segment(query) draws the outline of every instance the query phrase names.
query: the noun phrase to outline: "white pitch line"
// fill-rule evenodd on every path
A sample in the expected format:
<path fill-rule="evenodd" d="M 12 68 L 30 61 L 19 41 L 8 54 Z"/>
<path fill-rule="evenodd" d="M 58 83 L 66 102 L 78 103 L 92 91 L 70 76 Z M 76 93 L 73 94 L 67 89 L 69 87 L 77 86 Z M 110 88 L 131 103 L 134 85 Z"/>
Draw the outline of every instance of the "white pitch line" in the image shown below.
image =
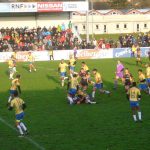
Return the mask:
<path fill-rule="evenodd" d="M 41 146 L 39 144 L 29 137 L 22 137 L 25 139 L 33 145 L 40 150 L 44 150 L 46 149 Z M 12 125 L 7 122 L 2 118 L 0 116 L 0 122 L 1 122 L 7 126 L 8 127 L 15 131 L 17 131 L 17 129 L 12 126 Z"/>

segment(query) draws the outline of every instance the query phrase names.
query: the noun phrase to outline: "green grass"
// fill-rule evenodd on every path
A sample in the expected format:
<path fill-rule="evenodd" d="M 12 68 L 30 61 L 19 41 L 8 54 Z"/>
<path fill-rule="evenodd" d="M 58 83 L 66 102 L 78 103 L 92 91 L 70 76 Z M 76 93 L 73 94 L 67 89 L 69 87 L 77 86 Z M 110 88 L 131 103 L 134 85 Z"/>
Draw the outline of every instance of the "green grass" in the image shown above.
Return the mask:
<path fill-rule="evenodd" d="M 28 73 L 27 68 L 27 63 L 18 63 L 18 71 L 22 76 L 21 81 L 22 93 L 21 97 L 26 101 L 28 107 L 25 112 L 26 116 L 24 120 L 30 131 L 30 137 L 42 146 L 47 150 L 150 150 L 150 141 L 149 143 L 150 135 L 150 97 L 143 93 L 142 96 L 141 106 L 143 115 L 143 123 L 139 123 L 135 124 L 132 119 L 130 107 L 125 95 L 123 86 L 120 83 L 118 91 L 113 91 L 113 79 L 115 70 L 116 60 L 114 59 L 103 59 L 99 60 L 85 60 L 91 70 L 96 67 L 102 74 L 104 82 L 104 88 L 108 89 L 112 91 L 111 97 L 104 95 L 96 94 L 97 105 L 79 105 L 69 106 L 66 102 L 66 90 L 60 87 L 59 78 L 57 71 L 58 61 L 50 62 L 36 62 L 37 72 Z M 23 138 L 19 139 L 16 132 L 11 129 L 0 122 L 0 150 L 38 150 L 36 147 Z M 8 96 L 8 90 L 10 86 L 10 82 L 7 75 L 7 64 L 1 63 L 0 68 L 0 116 L 13 126 L 14 126 L 14 112 L 9 112 L 7 109 L 6 104 Z M 121 59 L 125 66 L 129 68 L 137 80 L 137 72 L 138 68 L 135 64 L 134 59 Z M 78 71 L 80 67 L 81 61 L 78 61 L 77 66 Z M 148 60 L 144 59 L 145 63 Z"/>
<path fill-rule="evenodd" d="M 121 34 L 92 34 L 94 35 L 89 35 L 90 40 L 91 39 L 95 38 L 97 40 L 103 39 L 108 40 L 113 39 L 114 41 L 118 41 L 118 39 L 120 35 Z M 86 35 L 81 35 L 80 34 L 81 38 L 85 39 L 86 37 Z M 133 36 L 134 35 L 136 38 L 138 34 L 139 33 L 132 33 Z M 124 36 L 127 34 L 122 34 Z M 131 33 L 127 33 L 130 35 Z M 143 34 L 142 32 L 141 34 Z"/>

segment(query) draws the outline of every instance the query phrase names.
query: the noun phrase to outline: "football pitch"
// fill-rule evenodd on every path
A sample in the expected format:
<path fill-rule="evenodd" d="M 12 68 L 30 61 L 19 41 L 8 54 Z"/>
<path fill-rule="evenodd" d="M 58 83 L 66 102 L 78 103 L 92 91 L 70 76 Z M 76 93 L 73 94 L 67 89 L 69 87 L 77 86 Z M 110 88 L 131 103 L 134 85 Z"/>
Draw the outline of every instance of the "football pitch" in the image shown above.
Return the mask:
<path fill-rule="evenodd" d="M 85 104 L 68 106 L 66 98 L 67 92 L 66 87 L 62 88 L 60 85 L 59 75 L 57 71 L 59 61 L 45 62 L 36 62 L 37 72 L 28 73 L 28 63 L 18 63 L 17 69 L 19 74 L 21 74 L 21 83 L 22 93 L 21 98 L 23 98 L 27 105 L 27 109 L 25 111 L 26 117 L 25 115 L 24 121 L 28 128 L 30 133 L 26 138 L 19 138 L 15 129 L 15 120 L 14 111 L 12 112 L 8 111 L 6 105 L 9 94 L 10 82 L 8 78 L 7 69 L 8 67 L 6 63 L 0 63 L 0 150 L 150 150 L 150 97 L 144 93 L 142 93 L 142 99 L 140 103 L 142 111 L 143 119 L 143 123 L 134 123 L 132 118 L 130 106 L 125 94 L 124 88 L 120 82 L 118 90 L 113 90 L 113 79 L 115 75 L 115 71 L 117 59 L 103 59 L 99 60 L 83 60 L 86 62 L 90 69 L 97 68 L 102 75 L 104 83 L 104 88 L 110 90 L 112 93 L 110 97 L 102 94 L 96 93 L 96 97 L 97 105 L 91 105 Z M 124 59 L 120 59 L 125 66 L 129 69 L 137 81 L 137 69 L 142 68 L 144 72 L 146 68 L 139 67 L 135 65 L 135 59 L 126 58 Z M 77 72 L 80 69 L 82 60 L 78 60 L 76 68 Z M 144 58 L 143 61 L 148 63 L 148 59 Z M 89 91 L 91 94 L 92 86 L 91 84 Z"/>

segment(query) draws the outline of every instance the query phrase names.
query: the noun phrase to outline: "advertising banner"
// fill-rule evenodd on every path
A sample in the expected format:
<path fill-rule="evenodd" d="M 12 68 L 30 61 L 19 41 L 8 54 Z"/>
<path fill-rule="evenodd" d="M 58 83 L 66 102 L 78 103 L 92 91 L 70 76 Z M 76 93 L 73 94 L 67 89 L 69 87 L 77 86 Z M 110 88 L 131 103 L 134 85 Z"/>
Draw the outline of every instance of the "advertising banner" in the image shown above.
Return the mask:
<path fill-rule="evenodd" d="M 131 57 L 131 48 L 117 48 L 113 49 L 113 58 L 127 58 Z M 147 57 L 148 56 L 148 52 L 150 49 L 149 47 L 143 47 L 139 48 L 141 49 L 141 57 Z"/>
<path fill-rule="evenodd" d="M 150 47 L 143 47 L 141 48 L 142 56 L 143 57 L 148 57 L 148 52 L 150 51 Z"/>
<path fill-rule="evenodd" d="M 113 58 L 124 58 L 132 56 L 131 55 L 131 48 L 116 48 L 114 49 L 113 50 Z"/>
<path fill-rule="evenodd" d="M 36 51 L 31 53 L 33 54 L 33 55 L 35 59 L 35 61 L 48 61 L 49 60 L 49 56 L 48 51 Z M 28 61 L 28 53 L 30 52 L 26 51 L 22 51 L 24 52 L 17 52 L 16 57 L 18 62 L 24 62 Z M 14 52 L 1 52 L 0 55 L 0 62 L 7 62 L 10 58 L 13 53 Z"/>
<path fill-rule="evenodd" d="M 112 58 L 113 56 L 113 49 L 104 50 L 100 49 L 89 49 L 85 50 L 79 50 L 77 51 L 77 55 L 78 59 L 93 59 L 108 58 Z"/>
<path fill-rule="evenodd" d="M 88 3 L 86 2 L 63 2 L 63 11 L 87 11 L 89 6 L 88 7 Z"/>
<path fill-rule="evenodd" d="M 37 11 L 40 12 L 59 12 L 63 11 L 63 3 L 61 2 L 38 2 L 37 5 Z"/>
<path fill-rule="evenodd" d="M 9 12 L 10 11 L 9 8 L 9 3 L 0 3 L 0 13 Z"/>
<path fill-rule="evenodd" d="M 26 2 L 27 3 L 21 2 L 23 3 L 20 2 L 18 3 L 9 3 L 10 7 L 9 5 L 10 9 L 9 7 L 11 13 L 12 12 L 37 12 L 37 3 L 32 3 L 28 2 L 30 3 Z"/>
<path fill-rule="evenodd" d="M 129 48 L 118 48 L 116 49 L 85 49 L 77 50 L 77 55 L 78 59 L 97 59 L 114 58 L 127 58 L 131 57 L 131 49 Z M 62 60 L 60 59 L 69 60 L 70 55 L 74 55 L 74 51 L 72 50 L 56 50 L 53 52 L 54 58 L 54 60 Z M 45 50 L 46 51 L 33 51 L 32 53 L 35 59 L 35 61 L 49 61 L 49 52 Z M 18 61 L 21 62 L 26 62 L 28 57 L 28 52 L 26 51 L 22 51 L 24 52 L 17 52 L 17 54 L 16 56 Z M 14 52 L 0 52 L 0 62 L 4 62 L 8 61 L 13 53 Z M 141 48 L 142 56 L 142 57 L 146 57 L 148 56 L 148 52 L 150 49 L 149 47 L 143 47 L 145 48 Z"/>

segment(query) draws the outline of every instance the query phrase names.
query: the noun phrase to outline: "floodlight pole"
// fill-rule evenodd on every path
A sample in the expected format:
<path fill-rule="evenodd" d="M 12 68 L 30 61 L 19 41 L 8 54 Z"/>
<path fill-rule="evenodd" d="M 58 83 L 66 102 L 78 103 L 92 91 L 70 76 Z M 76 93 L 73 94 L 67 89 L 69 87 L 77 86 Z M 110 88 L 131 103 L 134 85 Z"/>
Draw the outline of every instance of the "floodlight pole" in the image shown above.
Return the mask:
<path fill-rule="evenodd" d="M 88 10 L 86 12 L 86 42 L 89 43 L 89 0 L 86 0 L 86 1 L 88 4 Z"/>

